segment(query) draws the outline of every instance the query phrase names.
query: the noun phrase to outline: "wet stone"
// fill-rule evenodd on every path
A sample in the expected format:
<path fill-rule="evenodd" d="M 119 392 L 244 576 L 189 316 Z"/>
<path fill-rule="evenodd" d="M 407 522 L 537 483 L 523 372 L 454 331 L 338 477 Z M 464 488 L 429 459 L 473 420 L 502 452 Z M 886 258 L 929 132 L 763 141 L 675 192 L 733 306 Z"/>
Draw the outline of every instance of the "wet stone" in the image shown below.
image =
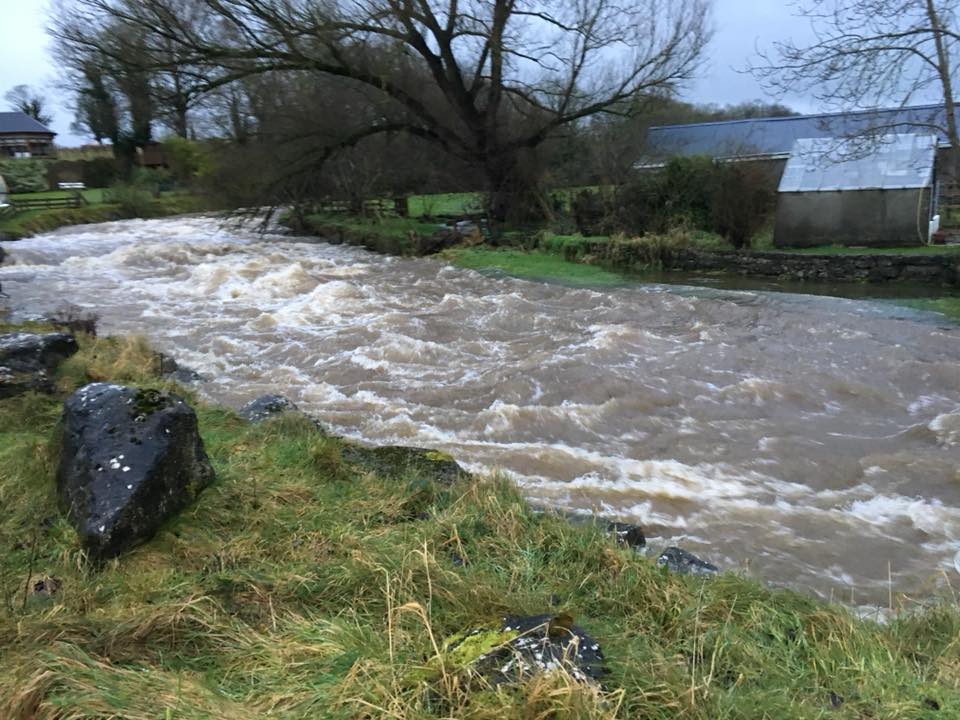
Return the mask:
<path fill-rule="evenodd" d="M 72 335 L 64 333 L 39 334 L 19 332 L 0 335 L 0 398 L 9 397 L 30 391 L 52 392 L 53 386 L 51 375 L 58 365 L 77 351 L 78 347 L 75 339 Z"/>
<path fill-rule="evenodd" d="M 402 478 L 434 481 L 440 485 L 450 485 L 458 479 L 469 475 L 451 456 L 443 452 L 416 447 L 396 446 L 368 447 L 357 445 L 349 445 L 342 450 L 342 458 L 362 471 L 371 472 L 386 478 Z"/>
<path fill-rule="evenodd" d="M 631 548 L 638 549 L 645 547 L 646 543 L 645 537 L 642 528 L 638 525 L 620 522 L 610 522 L 607 527 L 607 532 L 613 535 L 616 539 L 617 543 Z"/>
<path fill-rule="evenodd" d="M 471 669 L 493 685 L 523 681 L 534 675 L 563 669 L 581 683 L 599 683 L 607 673 L 600 644 L 574 623 L 573 618 L 566 614 L 544 614 L 529 616 L 505 616 L 498 627 L 479 628 L 447 640 L 445 651 L 454 664 Z"/>
<path fill-rule="evenodd" d="M 274 416 L 287 412 L 298 412 L 297 406 L 285 396 L 278 394 L 268 394 L 257 398 L 244 405 L 238 413 L 248 421 L 254 423 L 262 422 Z"/>
<path fill-rule="evenodd" d="M 702 575 L 711 575 L 719 573 L 719 567 L 702 560 L 689 552 L 677 547 L 668 547 L 656 560 L 658 566 L 665 567 L 671 572 L 679 574 Z"/>
<path fill-rule="evenodd" d="M 94 383 L 78 390 L 66 401 L 63 416 L 63 438 L 57 481 L 60 500 L 91 559 L 101 560 L 115 556 L 150 539 L 163 523 L 192 502 L 203 488 L 213 482 L 214 474 L 198 432 L 196 414 L 182 399 L 171 393 L 127 387 L 105 383 Z"/>

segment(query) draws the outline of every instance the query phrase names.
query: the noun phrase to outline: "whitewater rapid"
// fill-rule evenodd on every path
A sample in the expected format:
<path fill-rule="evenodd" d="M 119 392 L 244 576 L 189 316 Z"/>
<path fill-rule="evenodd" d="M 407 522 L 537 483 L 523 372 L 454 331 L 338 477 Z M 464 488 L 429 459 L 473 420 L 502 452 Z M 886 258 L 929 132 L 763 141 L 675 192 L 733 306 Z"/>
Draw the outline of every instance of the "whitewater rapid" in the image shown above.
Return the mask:
<path fill-rule="evenodd" d="M 337 433 L 371 442 L 423 445 L 445 450 L 471 469 L 507 471 L 536 503 L 641 523 L 655 546 L 677 543 L 724 567 L 742 568 L 768 580 L 860 602 L 887 602 L 889 589 L 924 596 L 947 582 L 960 583 L 952 558 L 960 549 L 960 329 L 930 315 L 898 311 L 878 303 L 776 293 L 707 291 L 641 283 L 597 291 L 486 275 L 431 260 L 401 259 L 224 225 L 211 218 L 184 218 L 75 227 L 4 246 L 10 255 L 0 272 L 12 314 L 19 318 L 49 314 L 67 302 L 99 313 L 102 333 L 138 333 L 203 376 L 201 394 L 235 407 L 263 393 L 282 392 Z"/>

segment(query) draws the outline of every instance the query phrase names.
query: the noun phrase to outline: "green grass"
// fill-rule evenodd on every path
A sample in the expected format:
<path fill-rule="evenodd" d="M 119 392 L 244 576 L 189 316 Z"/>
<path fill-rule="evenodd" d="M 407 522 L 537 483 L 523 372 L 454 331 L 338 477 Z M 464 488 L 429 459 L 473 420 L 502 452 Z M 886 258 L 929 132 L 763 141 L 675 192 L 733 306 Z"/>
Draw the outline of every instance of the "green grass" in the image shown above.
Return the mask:
<path fill-rule="evenodd" d="M 97 570 L 86 562 L 74 532 L 57 507 L 54 488 L 58 420 L 63 394 L 91 378 L 158 386 L 148 348 L 141 341 L 89 340 L 59 373 L 60 397 L 30 395 L 0 401 L 0 665 L 0 718 L 231 720 L 261 718 L 545 718 L 743 719 L 936 720 L 960 715 L 960 614 L 954 604 L 930 605 L 884 626 L 858 620 L 842 607 L 823 605 L 801 594 L 771 589 L 732 573 L 707 581 L 668 575 L 642 556 L 617 545 L 593 525 L 573 525 L 559 517 L 535 513 L 503 478 L 470 478 L 444 487 L 417 473 L 385 477 L 351 465 L 347 443 L 320 435 L 310 422 L 291 417 L 252 427 L 222 408 L 198 405 L 199 423 L 218 480 L 150 542 Z M 509 613 L 555 612 L 569 611 L 602 645 L 611 672 L 603 688 L 579 686 L 562 672 L 496 688 L 483 687 L 442 646 L 443 639 Z M 24 595 L 26 580 L 55 576 L 61 587 L 52 598 Z"/>
<path fill-rule="evenodd" d="M 59 208 L 21 211 L 11 216 L 0 218 L 0 235 L 7 235 L 16 239 L 54 230 L 66 226 L 105 222 L 118 219 L 130 218 L 135 216 L 118 205 L 101 202 L 78 208 Z M 135 214 L 139 217 L 159 217 L 218 209 L 205 197 L 178 193 L 166 193 L 150 202 L 145 212 Z"/>
<path fill-rule="evenodd" d="M 408 200 L 408 210 L 411 217 L 467 214 L 481 212 L 483 205 L 483 193 L 440 193 L 439 194 L 411 195 Z"/>
<path fill-rule="evenodd" d="M 941 313 L 947 318 L 956 322 L 960 322 L 960 297 L 943 297 L 939 298 L 917 298 L 892 301 L 899 305 L 916 309 Z"/>
<path fill-rule="evenodd" d="M 496 270 L 515 277 L 562 282 L 566 284 L 584 286 L 604 286 L 622 284 L 626 281 L 622 275 L 597 267 L 568 261 L 557 255 L 545 252 L 476 247 L 474 248 L 457 248 L 445 252 L 443 256 L 459 267 L 481 270 Z"/>
<path fill-rule="evenodd" d="M 10 200 L 15 203 L 18 200 L 43 199 L 66 199 L 74 196 L 75 191 L 69 191 L 54 190 L 41 192 L 10 194 Z M 100 188 L 89 188 L 79 191 L 89 204 L 98 204 L 103 202 L 104 194 L 105 190 Z"/>

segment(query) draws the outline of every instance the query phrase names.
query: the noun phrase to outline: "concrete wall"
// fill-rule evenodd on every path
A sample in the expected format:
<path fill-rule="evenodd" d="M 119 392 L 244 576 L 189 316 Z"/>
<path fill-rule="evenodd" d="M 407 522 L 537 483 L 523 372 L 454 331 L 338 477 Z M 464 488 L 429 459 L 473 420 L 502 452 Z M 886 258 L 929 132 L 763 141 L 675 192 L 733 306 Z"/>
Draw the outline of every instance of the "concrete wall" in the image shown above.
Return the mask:
<path fill-rule="evenodd" d="M 906 189 L 901 190 L 861 190 L 789 193 L 779 193 L 774 234 L 774 244 L 779 247 L 807 247 L 830 244 L 874 247 L 923 245 L 929 214 L 929 189 Z"/>

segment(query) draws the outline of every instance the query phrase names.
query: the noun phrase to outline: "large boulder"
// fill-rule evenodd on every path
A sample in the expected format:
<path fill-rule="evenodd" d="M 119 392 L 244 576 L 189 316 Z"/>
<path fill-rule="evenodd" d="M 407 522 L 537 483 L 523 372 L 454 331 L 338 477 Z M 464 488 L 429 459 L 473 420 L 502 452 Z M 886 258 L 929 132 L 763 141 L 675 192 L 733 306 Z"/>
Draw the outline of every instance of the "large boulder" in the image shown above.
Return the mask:
<path fill-rule="evenodd" d="M 59 497 L 91 558 L 98 561 L 109 558 L 150 539 L 164 522 L 194 500 L 202 489 L 212 482 L 214 474 L 199 435 L 195 412 L 175 394 L 95 382 L 80 389 L 66 400 L 63 418 L 63 439 L 57 478 Z"/>
<path fill-rule="evenodd" d="M 61 333 L 38 334 L 21 332 L 0 335 L 0 398 L 9 397 L 29 391 L 52 392 L 53 386 L 50 375 L 61 362 L 78 351 L 76 339 L 71 334 Z"/>

